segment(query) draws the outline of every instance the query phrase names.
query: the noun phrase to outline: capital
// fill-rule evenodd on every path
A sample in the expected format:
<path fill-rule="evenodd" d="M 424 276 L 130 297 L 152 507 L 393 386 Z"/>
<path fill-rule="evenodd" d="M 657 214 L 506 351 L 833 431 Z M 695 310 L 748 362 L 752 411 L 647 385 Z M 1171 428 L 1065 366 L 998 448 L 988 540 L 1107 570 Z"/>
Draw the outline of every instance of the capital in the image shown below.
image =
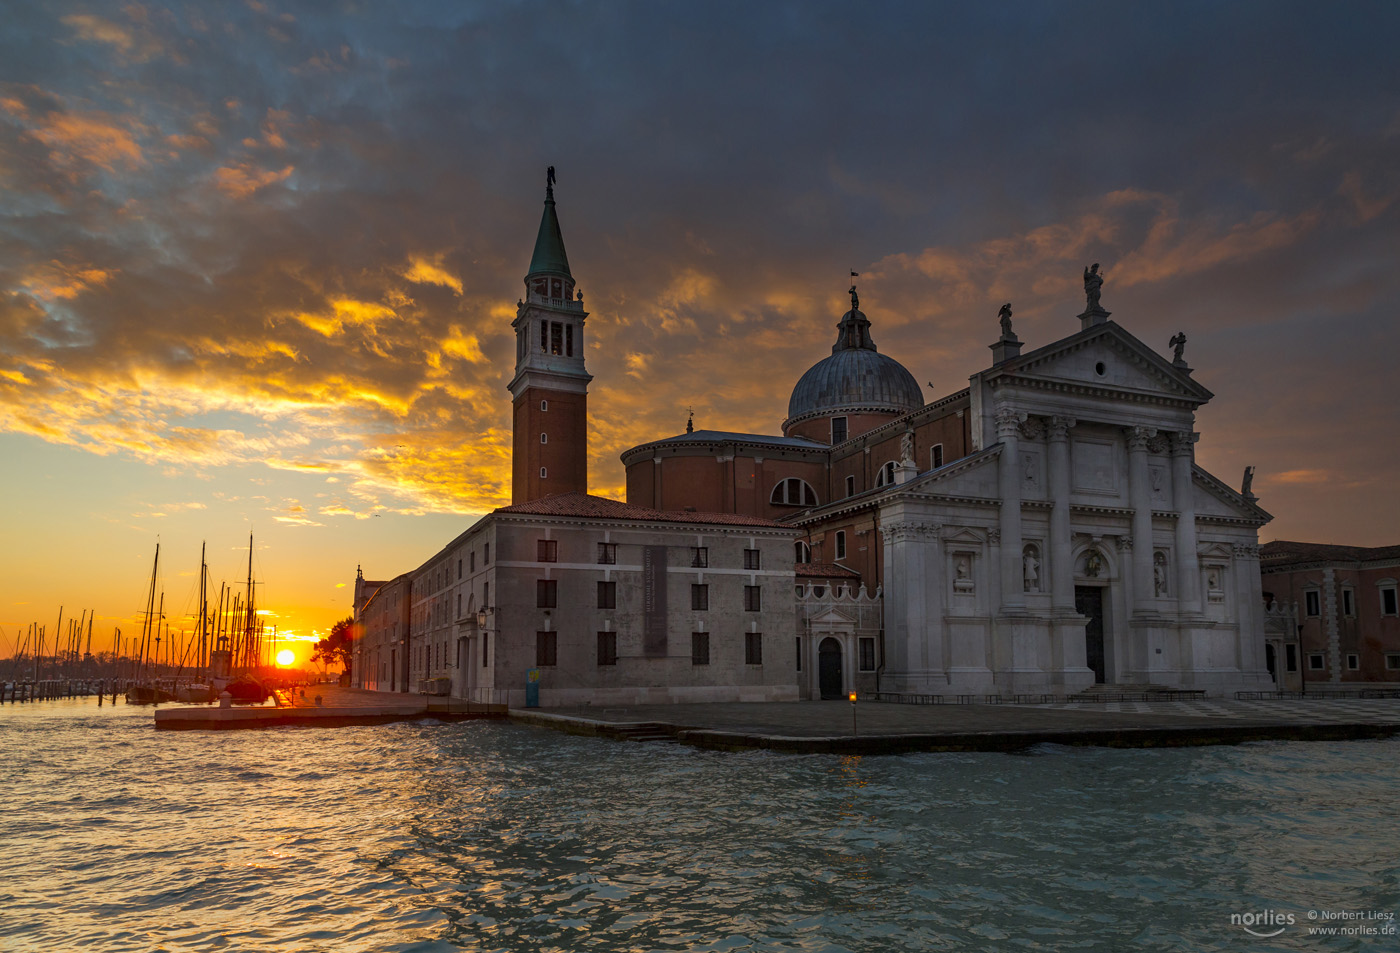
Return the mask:
<path fill-rule="evenodd" d="M 1157 434 L 1155 428 L 1140 426 L 1124 428 L 1128 451 L 1133 452 L 1144 452 L 1148 449 L 1149 441 Z"/>
<path fill-rule="evenodd" d="M 1067 439 L 1069 430 L 1073 428 L 1077 422 L 1075 418 L 1066 416 L 1052 416 L 1047 419 L 1047 430 L 1050 440 L 1062 441 Z"/>
<path fill-rule="evenodd" d="M 1192 455 L 1194 443 L 1199 439 L 1199 434 L 1187 430 L 1168 433 L 1171 455 Z"/>
<path fill-rule="evenodd" d="M 1133 537 L 1130 535 L 1118 536 L 1116 541 L 1117 547 L 1120 552 L 1131 552 L 1133 548 Z"/>
<path fill-rule="evenodd" d="M 994 418 L 998 436 L 1002 438 L 1016 436 L 1022 423 L 1027 420 L 1027 414 L 1008 408 L 1003 408 L 997 411 Z"/>

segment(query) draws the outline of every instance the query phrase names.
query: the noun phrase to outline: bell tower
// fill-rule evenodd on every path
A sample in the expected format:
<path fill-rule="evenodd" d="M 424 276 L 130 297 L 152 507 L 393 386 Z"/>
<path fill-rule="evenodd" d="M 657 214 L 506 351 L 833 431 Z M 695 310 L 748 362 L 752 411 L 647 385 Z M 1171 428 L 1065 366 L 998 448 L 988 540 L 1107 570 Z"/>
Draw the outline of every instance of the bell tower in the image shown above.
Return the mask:
<path fill-rule="evenodd" d="M 513 398 L 513 505 L 560 493 L 587 492 L 587 385 L 592 379 L 584 363 L 584 328 L 586 317 L 581 290 L 576 293 L 555 208 L 553 192 L 554 167 L 548 169 L 544 210 L 525 283 L 526 289 L 512 324 L 518 342 L 514 377 L 508 386 Z"/>

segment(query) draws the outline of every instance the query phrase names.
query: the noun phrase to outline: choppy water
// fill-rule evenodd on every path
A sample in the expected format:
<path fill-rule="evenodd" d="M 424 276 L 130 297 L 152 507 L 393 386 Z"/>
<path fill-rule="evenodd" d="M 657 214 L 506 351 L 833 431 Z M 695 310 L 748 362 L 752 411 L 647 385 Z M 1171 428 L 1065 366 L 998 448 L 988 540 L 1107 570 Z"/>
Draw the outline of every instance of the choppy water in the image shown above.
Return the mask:
<path fill-rule="evenodd" d="M 0 707 L 0 950 L 507 951 L 768 951 L 1396 949 L 1396 937 L 1306 937 L 1306 910 L 1400 911 L 1400 740 L 1143 751 L 1043 747 L 1030 755 L 940 754 L 869 758 L 712 753 L 676 746 L 607 742 L 494 722 L 216 733 L 153 731 L 149 711 L 81 700 Z M 1299 921 L 1273 940 L 1253 940 L 1229 916 L 1263 910 L 1295 912 Z"/>

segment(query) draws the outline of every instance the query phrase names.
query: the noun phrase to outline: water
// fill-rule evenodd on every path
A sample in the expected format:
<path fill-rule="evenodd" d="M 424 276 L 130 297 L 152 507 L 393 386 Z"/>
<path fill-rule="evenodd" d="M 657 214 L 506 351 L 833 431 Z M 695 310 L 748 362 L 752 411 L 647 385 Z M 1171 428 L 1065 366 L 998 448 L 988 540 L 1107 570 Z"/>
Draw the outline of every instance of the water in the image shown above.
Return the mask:
<path fill-rule="evenodd" d="M 741 754 L 585 739 L 502 723 L 417 723 L 357 728 L 155 733 L 149 710 L 74 700 L 0 708 L 0 949 L 105 951 L 770 951 L 1396 949 L 1396 936 L 1307 937 L 1306 910 L 1400 912 L 1400 740 L 1135 751 L 1042 747 L 1027 755 L 941 754 L 864 758 Z M 1253 940 L 1230 914 L 1291 911 L 1298 921 L 1273 940 Z"/>

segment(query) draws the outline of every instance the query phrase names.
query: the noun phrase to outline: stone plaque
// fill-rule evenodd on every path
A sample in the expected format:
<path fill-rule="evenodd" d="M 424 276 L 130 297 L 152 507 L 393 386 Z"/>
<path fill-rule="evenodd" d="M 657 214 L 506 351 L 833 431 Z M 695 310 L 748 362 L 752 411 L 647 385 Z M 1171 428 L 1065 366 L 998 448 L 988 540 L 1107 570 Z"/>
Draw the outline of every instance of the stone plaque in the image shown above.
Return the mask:
<path fill-rule="evenodd" d="M 1073 441 L 1073 470 L 1076 489 L 1103 492 L 1111 492 L 1117 489 L 1116 469 L 1114 465 L 1114 446 L 1109 443 Z"/>

